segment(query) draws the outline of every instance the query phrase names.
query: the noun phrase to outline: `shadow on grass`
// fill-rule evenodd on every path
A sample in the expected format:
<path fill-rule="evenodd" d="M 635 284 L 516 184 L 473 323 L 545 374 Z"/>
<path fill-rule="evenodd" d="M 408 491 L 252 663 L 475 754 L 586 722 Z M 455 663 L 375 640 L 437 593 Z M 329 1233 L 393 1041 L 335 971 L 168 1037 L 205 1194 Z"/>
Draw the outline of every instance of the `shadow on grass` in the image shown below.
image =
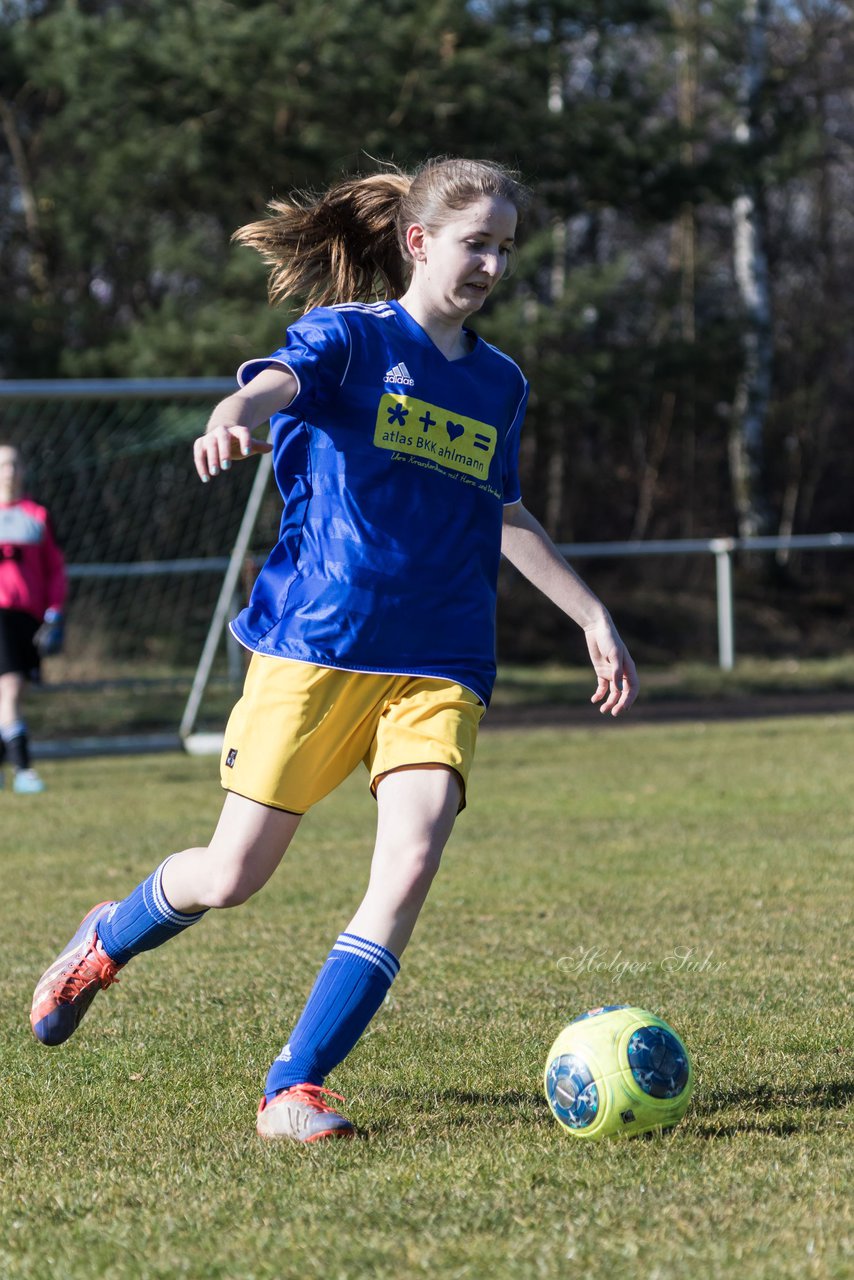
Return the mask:
<path fill-rule="evenodd" d="M 750 1133 L 783 1136 L 816 1130 L 816 1112 L 834 1112 L 854 1101 L 854 1080 L 840 1079 L 785 1089 L 765 1083 L 725 1091 L 704 1102 L 702 1095 L 695 1095 L 690 1113 L 692 1133 L 707 1139 L 734 1137 Z M 489 1091 L 443 1089 L 428 1091 L 420 1096 L 417 1120 L 423 1123 L 439 1115 L 443 1126 L 474 1127 L 487 1123 L 491 1130 L 532 1122 L 550 1126 L 553 1120 L 543 1095 L 538 1092 L 521 1090 Z M 388 1102 L 404 1102 L 412 1109 L 413 1092 L 400 1086 L 383 1091 Z M 397 1121 L 379 1119 L 370 1126 L 372 1133 L 377 1134 L 397 1128 Z"/>
<path fill-rule="evenodd" d="M 432 1096 L 442 1104 L 483 1107 L 492 1112 L 497 1108 L 515 1109 L 524 1106 L 546 1106 L 542 1093 L 519 1090 L 510 1090 L 502 1092 L 477 1091 L 454 1089 L 436 1090 Z"/>
<path fill-rule="evenodd" d="M 551 1116 L 543 1095 L 537 1092 L 520 1090 L 484 1091 L 453 1089 L 432 1089 L 419 1094 L 402 1087 L 393 1087 L 383 1090 L 384 1099 L 392 1104 L 404 1103 L 411 1114 L 412 1122 L 426 1123 L 435 1117 L 440 1117 L 443 1126 L 476 1127 L 488 1124 L 489 1128 L 517 1126 L 523 1121 L 530 1124 L 532 1108 L 538 1113 L 534 1119 L 551 1124 Z M 399 1121 L 391 1119 L 377 1119 L 370 1125 L 371 1133 L 377 1134 L 398 1128 Z"/>
<path fill-rule="evenodd" d="M 764 1083 L 749 1087 L 728 1090 L 716 1096 L 704 1107 L 701 1100 L 695 1099 L 695 1114 L 692 1129 L 698 1136 L 711 1138 L 735 1136 L 746 1133 L 762 1133 L 781 1136 L 816 1130 L 817 1113 L 840 1110 L 854 1100 L 854 1079 L 838 1079 L 785 1088 Z M 739 1108 L 739 1116 L 727 1114 L 731 1108 Z"/>

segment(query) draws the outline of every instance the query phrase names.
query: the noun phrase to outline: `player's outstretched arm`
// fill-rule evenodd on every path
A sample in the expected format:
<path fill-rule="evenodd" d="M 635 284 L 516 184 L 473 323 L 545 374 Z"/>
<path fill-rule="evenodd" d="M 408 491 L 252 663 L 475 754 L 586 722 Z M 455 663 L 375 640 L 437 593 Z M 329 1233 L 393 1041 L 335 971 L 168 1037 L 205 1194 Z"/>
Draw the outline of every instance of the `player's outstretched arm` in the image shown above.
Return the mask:
<path fill-rule="evenodd" d="M 597 688 L 590 701 L 601 704 L 599 711 L 617 716 L 628 709 L 636 698 L 639 686 L 635 666 L 605 606 L 568 564 L 540 524 L 519 501 L 504 508 L 502 551 L 509 562 L 584 630 L 589 653 L 597 678 Z"/>
<path fill-rule="evenodd" d="M 273 445 L 253 437 L 253 432 L 275 413 L 287 408 L 298 392 L 297 379 L 291 371 L 283 366 L 271 366 L 263 370 L 244 387 L 218 404 L 211 414 L 204 434 L 194 441 L 193 451 L 196 470 L 203 483 L 229 468 L 232 462 L 270 451 Z"/>

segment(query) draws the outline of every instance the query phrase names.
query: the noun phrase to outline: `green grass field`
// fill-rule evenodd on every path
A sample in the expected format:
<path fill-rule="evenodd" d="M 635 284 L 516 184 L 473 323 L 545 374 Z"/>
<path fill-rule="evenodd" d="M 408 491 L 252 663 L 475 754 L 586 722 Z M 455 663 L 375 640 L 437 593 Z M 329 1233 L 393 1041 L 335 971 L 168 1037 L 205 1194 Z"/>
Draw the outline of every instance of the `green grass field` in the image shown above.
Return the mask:
<path fill-rule="evenodd" d="M 306 820 L 289 861 L 260 896 L 238 911 L 220 914 L 127 969 L 120 986 L 99 996 L 76 1037 L 62 1049 L 46 1050 L 31 1037 L 26 1015 L 33 983 L 93 901 L 123 895 L 171 849 L 205 841 L 220 805 L 215 761 L 170 756 L 45 763 L 49 791 L 39 799 L 0 794 L 4 989 L 0 1043 L 3 1082 L 0 1151 L 0 1277 L 137 1280 L 193 1276 L 194 1280 L 350 1280 L 363 1277 L 582 1278 L 852 1277 L 854 1230 L 850 1197 L 854 1074 L 851 893 L 853 716 L 713 724 L 483 732 L 470 798 L 397 982 L 368 1035 L 331 1080 L 364 1135 L 355 1142 L 308 1148 L 264 1145 L 254 1136 L 254 1112 L 268 1061 L 280 1049 L 322 959 L 361 893 L 368 865 L 374 805 L 358 775 Z M 661 1013 L 681 1032 L 695 1058 L 696 1097 L 682 1125 L 668 1137 L 588 1146 L 563 1134 L 540 1094 L 544 1055 L 563 1022 L 599 1003 L 638 1003 Z"/>

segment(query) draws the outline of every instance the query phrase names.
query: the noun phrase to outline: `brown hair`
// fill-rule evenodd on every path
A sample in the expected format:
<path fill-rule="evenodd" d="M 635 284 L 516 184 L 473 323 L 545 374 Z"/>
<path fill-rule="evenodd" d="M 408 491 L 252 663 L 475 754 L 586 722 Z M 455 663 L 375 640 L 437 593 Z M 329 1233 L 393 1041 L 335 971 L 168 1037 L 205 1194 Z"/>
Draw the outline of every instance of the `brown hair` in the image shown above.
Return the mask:
<path fill-rule="evenodd" d="M 509 200 L 521 216 L 529 203 L 529 194 L 515 172 L 491 162 L 450 158 L 431 159 L 410 175 L 392 166 L 384 173 L 343 179 L 319 196 L 302 193 L 269 204 L 269 217 L 240 228 L 232 238 L 260 253 L 269 266 L 269 298 L 273 304 L 298 295 L 309 306 L 400 296 L 405 291 L 411 266 L 405 238 L 408 227 L 417 223 L 432 231 L 446 223 L 450 213 L 462 210 L 478 198 L 493 197 Z"/>

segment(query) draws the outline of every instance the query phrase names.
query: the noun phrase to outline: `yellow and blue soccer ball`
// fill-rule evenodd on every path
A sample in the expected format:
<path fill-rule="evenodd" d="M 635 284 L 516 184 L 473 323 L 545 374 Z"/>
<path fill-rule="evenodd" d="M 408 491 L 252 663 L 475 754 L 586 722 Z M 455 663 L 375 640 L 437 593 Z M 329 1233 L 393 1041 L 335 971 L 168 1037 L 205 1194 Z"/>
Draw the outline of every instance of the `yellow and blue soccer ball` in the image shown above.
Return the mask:
<path fill-rule="evenodd" d="M 562 1128 L 573 1137 L 592 1140 L 618 1136 L 630 1136 L 673 1128 L 685 1114 L 693 1091 L 694 1075 L 688 1051 L 676 1032 L 658 1016 L 635 1006 L 602 1006 L 578 1016 L 561 1031 L 550 1050 L 545 1065 L 544 1088 L 549 1107 Z"/>

